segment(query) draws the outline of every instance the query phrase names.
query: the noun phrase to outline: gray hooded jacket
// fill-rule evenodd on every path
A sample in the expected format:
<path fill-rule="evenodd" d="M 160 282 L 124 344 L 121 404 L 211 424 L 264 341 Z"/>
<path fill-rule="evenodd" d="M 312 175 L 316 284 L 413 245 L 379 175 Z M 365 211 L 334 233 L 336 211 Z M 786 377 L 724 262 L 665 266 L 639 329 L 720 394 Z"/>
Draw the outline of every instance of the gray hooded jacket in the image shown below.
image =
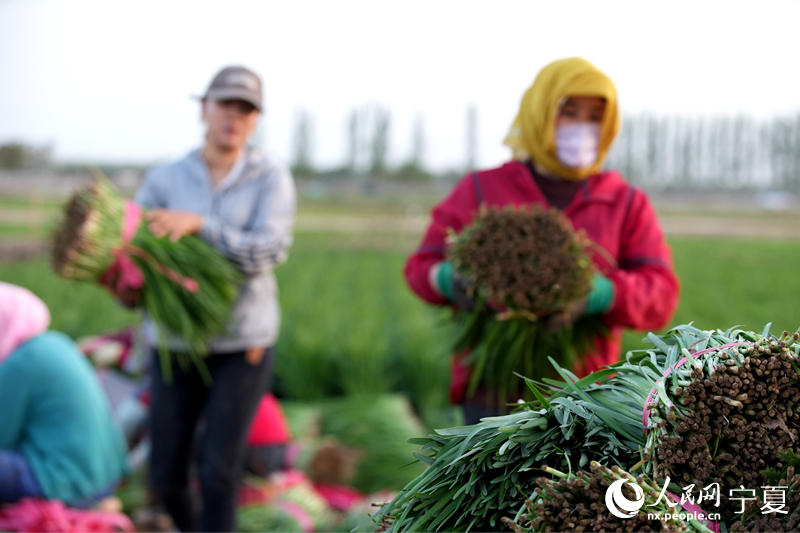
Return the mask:
<path fill-rule="evenodd" d="M 213 340 L 209 345 L 210 353 L 221 353 L 275 345 L 280 324 L 278 291 L 273 268 L 286 260 L 292 242 L 296 200 L 294 181 L 289 171 L 256 151 L 248 149 L 239 157 L 229 174 L 215 187 L 198 149 L 176 162 L 155 167 L 148 172 L 135 198 L 136 202 L 146 207 L 192 211 L 203 215 L 203 225 L 200 236 L 236 264 L 246 276 L 233 312 L 233 319 L 228 335 Z M 145 319 L 145 336 L 151 344 L 156 345 L 157 334 L 151 322 Z M 178 350 L 185 346 L 179 339 L 171 339 L 168 348 Z"/>

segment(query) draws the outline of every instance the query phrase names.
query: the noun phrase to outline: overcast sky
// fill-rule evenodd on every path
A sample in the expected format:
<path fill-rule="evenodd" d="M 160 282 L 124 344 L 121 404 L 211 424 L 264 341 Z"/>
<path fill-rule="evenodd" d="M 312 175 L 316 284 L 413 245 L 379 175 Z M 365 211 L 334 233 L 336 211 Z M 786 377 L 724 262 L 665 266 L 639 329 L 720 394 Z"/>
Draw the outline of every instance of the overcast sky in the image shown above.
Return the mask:
<path fill-rule="evenodd" d="M 541 67 L 558 58 L 579 55 L 593 62 L 616 82 L 623 114 L 648 110 L 660 114 L 748 114 L 763 117 L 800 112 L 799 0 L 646 1 L 424 1 L 382 2 L 378 0 L 173 2 L 163 0 L 127 2 L 84 1 L 0 0 L 0 143 L 11 141 L 52 145 L 57 160 L 148 163 L 178 158 L 200 143 L 202 132 L 198 103 L 189 97 L 203 92 L 215 72 L 227 64 L 245 64 L 263 77 L 267 111 L 262 120 L 263 148 L 287 163 L 291 159 L 293 118 L 301 108 L 315 115 L 314 163 L 324 167 L 345 161 L 347 116 L 352 108 L 379 104 L 391 110 L 390 151 L 394 163 L 409 157 L 414 117 L 423 116 L 426 134 L 425 163 L 435 169 L 461 166 L 466 158 L 466 107 L 474 103 L 478 111 L 478 162 L 483 168 L 503 162 L 510 154 L 501 142 L 518 108 L 519 100 Z"/>

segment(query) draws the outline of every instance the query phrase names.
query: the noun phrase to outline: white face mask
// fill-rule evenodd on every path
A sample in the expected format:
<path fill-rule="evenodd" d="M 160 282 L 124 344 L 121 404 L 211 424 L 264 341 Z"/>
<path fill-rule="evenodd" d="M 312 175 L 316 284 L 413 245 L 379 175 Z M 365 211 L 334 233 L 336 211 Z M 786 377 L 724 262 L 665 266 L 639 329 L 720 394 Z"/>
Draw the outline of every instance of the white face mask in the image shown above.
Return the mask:
<path fill-rule="evenodd" d="M 557 156 L 560 162 L 566 166 L 576 168 L 589 167 L 597 161 L 600 132 L 600 125 L 596 123 L 582 122 L 573 124 L 557 126 L 555 140 Z"/>

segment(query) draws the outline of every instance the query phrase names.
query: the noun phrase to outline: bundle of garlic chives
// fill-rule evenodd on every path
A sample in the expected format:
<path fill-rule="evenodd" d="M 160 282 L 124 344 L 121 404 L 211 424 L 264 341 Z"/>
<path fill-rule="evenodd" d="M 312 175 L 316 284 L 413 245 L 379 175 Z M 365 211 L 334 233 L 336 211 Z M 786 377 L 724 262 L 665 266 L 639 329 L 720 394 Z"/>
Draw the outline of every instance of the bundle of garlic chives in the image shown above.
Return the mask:
<path fill-rule="evenodd" d="M 166 348 L 168 339 L 179 337 L 185 345 L 188 359 L 179 360 L 185 369 L 190 359 L 208 377 L 202 362 L 208 340 L 226 332 L 242 276 L 230 261 L 223 257 L 209 244 L 195 236 L 186 236 L 174 243 L 168 238 L 156 238 L 143 221 L 143 209 L 133 202 L 126 200 L 107 178 L 99 174 L 94 184 L 76 192 L 64 207 L 64 220 L 53 236 L 52 262 L 55 273 L 68 279 L 94 282 L 139 293 L 137 304 L 145 309 L 153 321 L 163 342 L 159 342 L 162 368 L 165 378 L 171 378 L 170 356 Z"/>

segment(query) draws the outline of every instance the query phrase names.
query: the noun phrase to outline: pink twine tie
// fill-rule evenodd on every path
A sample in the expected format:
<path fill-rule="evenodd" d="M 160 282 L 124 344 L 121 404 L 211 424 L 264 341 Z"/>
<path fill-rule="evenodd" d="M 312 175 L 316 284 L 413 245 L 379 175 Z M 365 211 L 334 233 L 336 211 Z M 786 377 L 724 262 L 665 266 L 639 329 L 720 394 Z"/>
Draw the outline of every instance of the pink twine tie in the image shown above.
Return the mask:
<path fill-rule="evenodd" d="M 99 280 L 100 283 L 109 286 L 115 285 L 117 290 L 121 292 L 127 289 L 139 289 L 143 287 L 145 282 L 144 277 L 139 267 L 135 264 L 130 255 L 132 251 L 130 244 L 141 222 L 142 216 L 142 210 L 139 205 L 126 199 L 123 216 L 120 246 L 111 250 L 115 260 Z"/>
<path fill-rule="evenodd" d="M 645 436 L 647 433 L 647 427 L 649 418 L 650 410 L 648 406 L 652 400 L 656 397 L 657 391 L 654 386 L 650 391 L 644 403 L 643 418 L 643 423 L 645 430 Z M 732 343 L 710 348 L 693 353 L 692 357 L 698 356 L 715 351 L 719 351 L 724 349 L 748 344 L 752 344 L 752 342 L 742 342 L 738 343 Z M 661 377 L 666 377 L 675 369 L 682 367 L 688 360 L 688 358 L 684 357 L 676 363 L 667 368 L 663 373 Z"/>
<path fill-rule="evenodd" d="M 198 292 L 200 287 L 197 281 L 181 274 L 159 263 L 149 254 L 144 250 L 130 244 L 136 233 L 142 221 L 142 208 L 134 202 L 126 199 L 123 217 L 120 246 L 112 250 L 115 260 L 105 273 L 99 278 L 99 283 L 111 287 L 115 285 L 118 292 L 122 292 L 128 289 L 138 290 L 144 286 L 145 280 L 141 270 L 131 257 L 139 257 L 148 263 L 171 281 L 184 287 L 187 291 L 194 293 Z"/>

